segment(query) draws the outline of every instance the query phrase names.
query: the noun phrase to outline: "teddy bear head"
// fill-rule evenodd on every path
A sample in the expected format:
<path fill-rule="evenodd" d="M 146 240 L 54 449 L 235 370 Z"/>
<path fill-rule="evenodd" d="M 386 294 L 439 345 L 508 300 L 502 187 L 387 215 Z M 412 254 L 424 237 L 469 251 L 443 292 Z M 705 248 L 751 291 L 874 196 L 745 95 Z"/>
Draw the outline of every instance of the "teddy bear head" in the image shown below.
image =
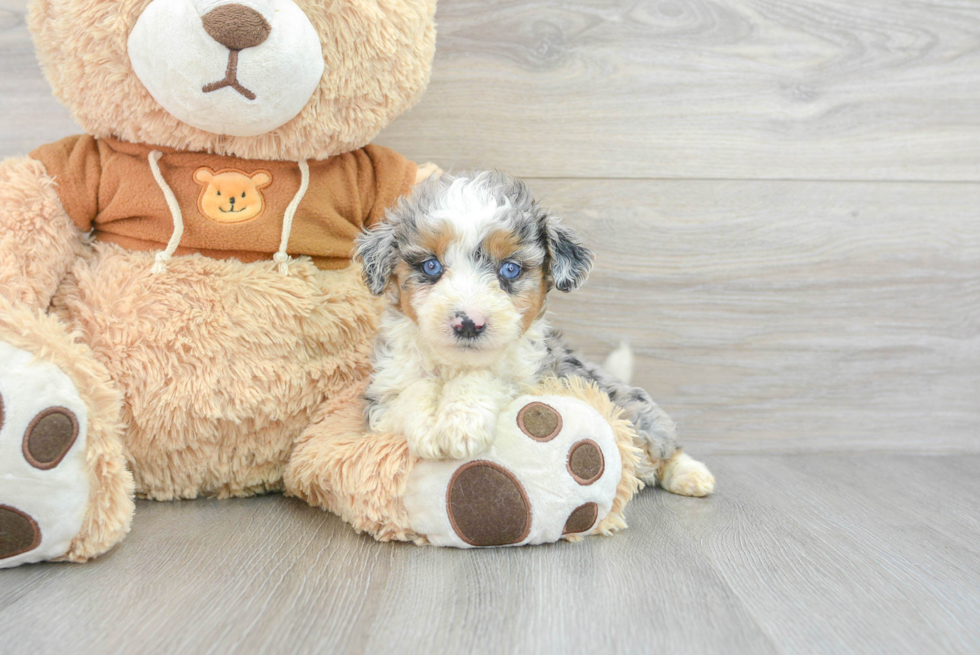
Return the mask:
<path fill-rule="evenodd" d="M 115 137 L 126 141 L 256 159 L 322 159 L 363 146 L 418 99 L 427 84 L 435 42 L 434 14 L 436 0 L 30 0 L 29 21 L 42 67 L 54 91 L 86 131 L 99 137 Z"/>

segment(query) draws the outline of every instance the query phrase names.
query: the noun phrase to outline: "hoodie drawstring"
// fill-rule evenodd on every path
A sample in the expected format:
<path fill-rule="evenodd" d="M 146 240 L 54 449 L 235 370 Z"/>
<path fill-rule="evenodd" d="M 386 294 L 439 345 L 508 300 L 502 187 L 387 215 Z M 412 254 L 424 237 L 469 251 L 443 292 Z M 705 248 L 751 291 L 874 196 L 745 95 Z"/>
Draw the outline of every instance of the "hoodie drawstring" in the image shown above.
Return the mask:
<path fill-rule="evenodd" d="M 172 234 L 165 249 L 157 253 L 151 272 L 157 274 L 165 272 L 167 264 L 178 247 L 184 231 L 183 218 L 179 204 L 172 190 L 162 175 L 158 163 L 163 153 L 154 149 L 149 155 L 149 165 L 154 179 L 164 196 L 174 227 Z M 288 275 L 288 266 L 291 259 L 287 252 L 288 243 L 295 214 L 308 189 L 310 176 L 308 162 L 304 160 L 297 161 L 301 175 L 301 182 L 298 190 L 284 212 L 279 249 L 272 258 L 278 265 L 279 272 L 284 275 Z"/>
<path fill-rule="evenodd" d="M 172 257 L 178 246 L 183 233 L 184 227 L 182 215 L 177 199 L 171 189 L 162 176 L 158 162 L 162 155 L 160 151 L 154 150 L 149 153 L 149 165 L 154 179 L 161 190 L 164 196 L 173 221 L 174 227 L 171 237 L 165 249 L 155 255 L 155 262 L 151 270 L 155 275 L 165 272 L 167 263 Z"/>
<path fill-rule="evenodd" d="M 294 217 L 299 205 L 308 190 L 310 176 L 308 162 L 304 160 L 297 161 L 301 174 L 301 181 L 299 189 L 285 210 L 279 249 L 272 258 L 278 265 L 279 272 L 284 275 L 288 275 L 288 266 L 290 258 L 286 251 Z"/>

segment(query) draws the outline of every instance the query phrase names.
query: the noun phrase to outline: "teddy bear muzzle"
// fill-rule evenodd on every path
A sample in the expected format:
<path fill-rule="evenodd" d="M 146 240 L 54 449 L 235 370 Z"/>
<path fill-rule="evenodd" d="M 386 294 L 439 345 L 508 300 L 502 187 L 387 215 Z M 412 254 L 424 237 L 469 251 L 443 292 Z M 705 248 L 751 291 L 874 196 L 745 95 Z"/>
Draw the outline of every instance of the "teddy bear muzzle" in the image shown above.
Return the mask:
<path fill-rule="evenodd" d="M 206 0 L 152 0 L 137 20 L 129 35 L 128 49 L 134 72 L 155 100 L 176 118 L 192 126 L 212 133 L 236 136 L 255 136 L 279 127 L 297 115 L 318 87 L 325 67 L 319 36 L 306 14 L 293 0 L 240 0 L 233 2 Z"/>

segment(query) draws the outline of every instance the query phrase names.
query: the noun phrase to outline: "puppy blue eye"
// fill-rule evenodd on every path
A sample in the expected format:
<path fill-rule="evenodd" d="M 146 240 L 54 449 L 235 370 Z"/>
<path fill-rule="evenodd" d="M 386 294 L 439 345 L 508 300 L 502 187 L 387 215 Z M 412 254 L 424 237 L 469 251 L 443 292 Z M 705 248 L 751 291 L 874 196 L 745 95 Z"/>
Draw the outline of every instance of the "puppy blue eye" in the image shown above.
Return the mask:
<path fill-rule="evenodd" d="M 521 266 L 513 262 L 506 262 L 501 267 L 498 274 L 505 279 L 512 280 L 516 278 L 521 273 Z"/>
<path fill-rule="evenodd" d="M 441 263 L 436 259 L 428 259 L 422 265 L 422 270 L 427 276 L 434 277 L 440 275 L 443 270 Z"/>

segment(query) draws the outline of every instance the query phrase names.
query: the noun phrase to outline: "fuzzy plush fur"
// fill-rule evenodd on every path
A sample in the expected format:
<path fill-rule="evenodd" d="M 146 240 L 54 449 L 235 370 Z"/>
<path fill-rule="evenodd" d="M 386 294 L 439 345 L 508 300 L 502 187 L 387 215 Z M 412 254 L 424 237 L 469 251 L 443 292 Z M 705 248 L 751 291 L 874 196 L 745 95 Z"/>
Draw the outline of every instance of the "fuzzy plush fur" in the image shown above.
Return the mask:
<path fill-rule="evenodd" d="M 297 441 L 294 453 L 286 469 L 284 480 L 288 494 L 296 496 L 313 505 L 336 513 L 360 532 L 367 532 L 380 541 L 394 540 L 424 542 L 424 537 L 411 530 L 407 512 L 401 500 L 410 474 L 417 460 L 409 451 L 404 435 L 389 433 L 365 433 L 363 395 L 367 380 L 364 384 L 350 388 L 346 393 L 330 400 L 314 418 L 313 422 Z"/>
<path fill-rule="evenodd" d="M 174 258 L 164 276 L 150 273 L 154 254 L 128 251 L 114 245 L 96 244 L 90 256 L 77 262 L 57 292 L 53 310 L 91 349 L 126 399 L 122 418 L 126 426 L 124 439 L 139 494 L 154 499 L 194 498 L 200 495 L 237 496 L 282 489 L 282 474 L 296 440 L 324 401 L 362 381 L 370 371 L 369 354 L 381 304 L 366 291 L 355 268 L 337 272 L 320 271 L 305 257 L 290 265 L 290 276 L 281 275 L 273 262 L 242 263 L 234 260 L 216 260 L 198 255 Z"/>
<path fill-rule="evenodd" d="M 416 103 L 427 84 L 435 45 L 434 15 L 436 0 L 345 0 L 341 2 L 294 0 L 320 35 L 326 67 L 320 85 L 298 116 L 276 129 L 256 137 L 238 137 L 209 133 L 180 122 L 157 103 L 133 73 L 127 50 L 128 35 L 150 0 L 30 0 L 28 22 L 37 47 L 39 60 L 56 95 L 71 111 L 76 121 L 89 133 L 100 137 L 113 136 L 126 141 L 254 159 L 300 160 L 324 158 L 364 146 L 393 119 Z"/>
<path fill-rule="evenodd" d="M 74 224 L 65 211 L 55 190 L 55 182 L 45 171 L 43 165 L 27 157 L 17 157 L 0 161 L 0 295 L 14 302 L 38 309 L 46 308 L 71 264 L 83 251 L 83 241 Z"/>

